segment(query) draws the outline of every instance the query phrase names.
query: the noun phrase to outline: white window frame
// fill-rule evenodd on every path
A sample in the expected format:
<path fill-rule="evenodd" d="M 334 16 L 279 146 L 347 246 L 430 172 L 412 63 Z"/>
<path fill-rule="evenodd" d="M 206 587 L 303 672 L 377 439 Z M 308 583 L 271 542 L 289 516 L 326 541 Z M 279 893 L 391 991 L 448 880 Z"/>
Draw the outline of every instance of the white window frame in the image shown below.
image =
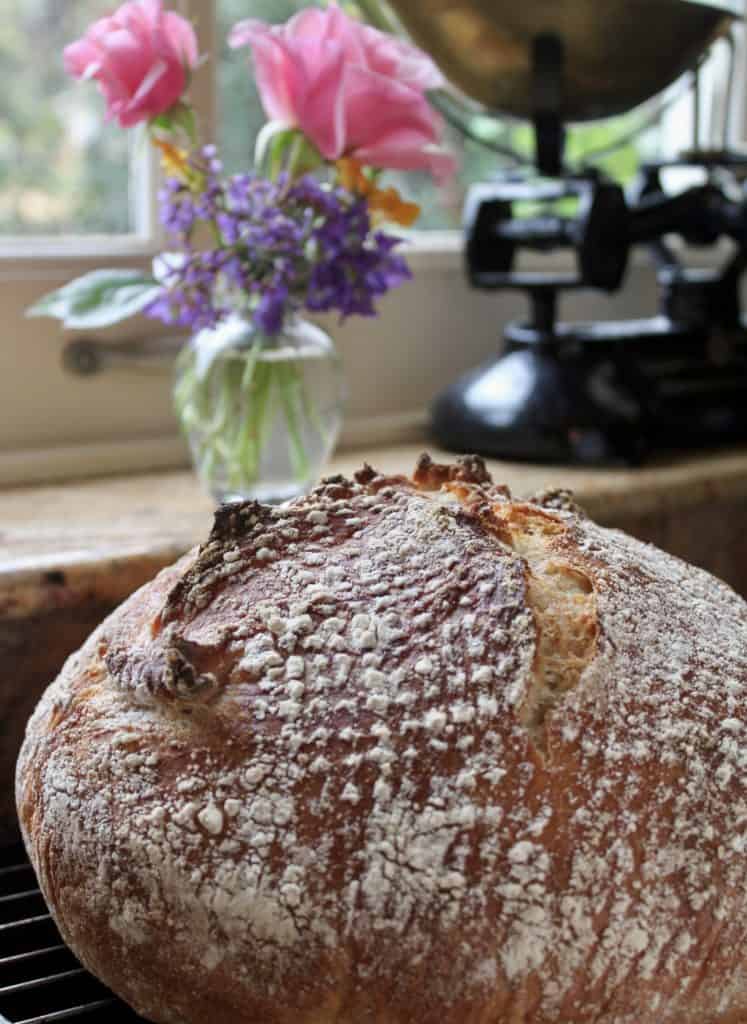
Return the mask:
<path fill-rule="evenodd" d="M 59 367 L 62 347 L 73 336 L 51 321 L 22 321 L 14 315 L 2 317 L 7 333 L 0 341 L 0 485 L 185 465 L 188 457 L 170 409 L 170 375 L 167 370 L 145 377 L 133 371 L 112 371 L 94 379 L 77 379 Z M 355 447 L 414 440 L 424 437 L 429 399 L 458 374 L 490 357 L 499 348 L 502 323 L 524 315 L 524 300 L 514 293 L 494 295 L 469 291 L 464 279 L 459 231 L 415 233 L 405 249 L 416 279 L 384 301 L 379 321 L 349 321 L 342 329 L 330 320 L 330 331 L 339 341 L 346 362 L 351 395 L 342 444 Z M 146 266 L 162 245 L 154 207 L 154 160 L 145 170 L 144 200 L 136 219 L 140 231 L 120 238 L 0 239 L 0 307 L 15 308 L 84 271 L 105 265 Z M 633 258 L 624 290 L 612 298 L 596 293 L 579 294 L 563 304 L 563 315 L 582 318 L 627 316 L 650 313 L 655 309 L 656 291 L 648 261 L 644 254 Z M 178 8 L 196 21 L 203 53 L 216 53 L 215 24 L 211 0 L 182 0 Z M 216 90 L 209 63 L 196 73 L 191 92 L 203 124 L 215 126 Z M 170 333 L 154 325 L 126 323 L 99 334 L 114 344 L 133 335 Z M 563 253 L 537 257 L 535 266 L 568 269 L 572 256 Z M 744 82 L 747 58 L 742 54 L 740 73 Z M 742 137 L 747 137 L 747 125 L 741 112 Z"/>

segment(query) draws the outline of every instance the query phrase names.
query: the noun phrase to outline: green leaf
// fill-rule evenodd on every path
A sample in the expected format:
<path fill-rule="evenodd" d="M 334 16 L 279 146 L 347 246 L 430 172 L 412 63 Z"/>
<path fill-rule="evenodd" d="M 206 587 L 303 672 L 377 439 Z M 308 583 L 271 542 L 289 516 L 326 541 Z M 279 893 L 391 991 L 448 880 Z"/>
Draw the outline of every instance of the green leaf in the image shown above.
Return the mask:
<path fill-rule="evenodd" d="M 166 112 L 151 118 L 148 124 L 149 128 L 159 131 L 168 132 L 171 130 L 171 120 L 170 115 Z"/>
<path fill-rule="evenodd" d="M 173 129 L 182 131 L 192 146 L 196 146 L 197 142 L 197 124 L 195 112 L 189 105 L 181 101 L 171 108 L 170 112 Z"/>
<path fill-rule="evenodd" d="M 92 329 L 105 327 L 136 315 L 163 290 L 150 274 L 137 270 L 121 269 L 95 270 L 78 278 L 59 289 L 44 296 L 26 311 L 28 317 L 47 316 L 61 320 L 67 328 Z"/>
<path fill-rule="evenodd" d="M 297 134 L 296 129 L 288 128 L 284 123 L 277 121 L 270 121 L 264 125 L 257 138 L 255 149 L 255 165 L 259 168 L 265 170 L 271 178 L 276 177 L 282 167 L 284 154 Z"/>
<path fill-rule="evenodd" d="M 185 101 L 179 101 L 166 111 L 150 119 L 148 123 L 152 132 L 159 136 L 173 136 L 181 131 L 193 147 L 197 142 L 197 127 L 195 111 Z"/>
<path fill-rule="evenodd" d="M 271 121 L 266 124 L 258 136 L 255 152 L 255 162 L 258 167 L 263 168 L 271 179 L 276 180 L 282 170 L 286 170 L 292 179 L 314 170 L 326 163 L 325 159 L 308 138 L 297 129 L 284 127 L 281 122 Z"/>
<path fill-rule="evenodd" d="M 363 21 L 382 31 L 394 34 L 398 32 L 399 26 L 395 18 L 383 10 L 378 0 L 356 0 L 356 4 L 345 4 L 344 8 L 348 8 L 348 13 L 354 16 L 361 16 Z"/>
<path fill-rule="evenodd" d="M 290 151 L 287 170 L 293 180 L 315 170 L 325 163 L 325 159 L 307 137 L 299 134 Z"/>

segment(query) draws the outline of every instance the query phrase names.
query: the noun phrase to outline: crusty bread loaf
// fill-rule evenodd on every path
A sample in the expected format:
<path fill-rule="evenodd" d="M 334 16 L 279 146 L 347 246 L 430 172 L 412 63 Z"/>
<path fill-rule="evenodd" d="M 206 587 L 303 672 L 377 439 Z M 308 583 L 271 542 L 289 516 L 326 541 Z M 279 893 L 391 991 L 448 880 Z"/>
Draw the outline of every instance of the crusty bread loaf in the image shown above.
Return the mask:
<path fill-rule="evenodd" d="M 210 541 L 142 589 L 108 619 L 50 687 L 29 724 L 17 774 L 17 802 L 27 848 L 61 932 L 86 965 L 147 1018 L 173 1024 L 745 1024 L 747 1011 L 747 605 L 719 581 L 661 552 L 588 521 L 561 493 L 519 503 L 490 481 L 479 459 L 441 468 L 422 458 L 413 481 L 361 471 L 354 482 L 335 477 L 289 507 L 269 508 L 250 503 L 220 508 Z"/>

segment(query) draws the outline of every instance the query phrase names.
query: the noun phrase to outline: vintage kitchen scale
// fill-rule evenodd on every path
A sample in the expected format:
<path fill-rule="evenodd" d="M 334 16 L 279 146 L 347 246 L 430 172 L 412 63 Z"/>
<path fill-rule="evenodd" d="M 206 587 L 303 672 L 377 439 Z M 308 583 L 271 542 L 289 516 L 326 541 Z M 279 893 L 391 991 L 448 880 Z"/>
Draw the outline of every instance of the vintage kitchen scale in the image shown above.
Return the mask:
<path fill-rule="evenodd" d="M 439 99 L 445 114 L 469 135 L 471 114 L 507 115 L 532 122 L 536 149 L 520 174 L 515 169 L 470 190 L 465 209 L 466 259 L 469 282 L 476 288 L 525 292 L 529 317 L 505 327 L 503 355 L 467 374 L 436 400 L 433 412 L 433 434 L 447 449 L 529 460 L 596 464 L 637 462 L 656 449 L 718 445 L 747 438 L 747 321 L 741 312 L 740 284 L 747 262 L 747 154 L 729 146 L 734 73 L 734 34 L 742 4 L 707 0 L 395 0 L 361 5 L 378 14 L 380 25 L 405 31 L 434 57 L 455 89 Z M 666 105 L 672 85 L 688 72 L 693 93 L 693 134 L 676 160 L 642 165 L 634 188 L 627 192 L 593 165 L 569 169 L 564 148 L 567 124 L 612 117 L 646 104 Z M 559 298 L 572 291 L 589 288 L 612 294 L 623 287 L 631 253 L 638 246 L 647 250 L 659 284 L 659 315 L 643 319 L 566 323 L 558 318 Z M 718 147 L 701 145 L 699 68 L 715 41 L 726 40 L 732 58 Z M 523 252 L 571 250 L 576 258 L 560 272 L 527 271 L 519 266 Z M 664 184 L 672 166 L 699 172 L 700 182 L 671 193 Z M 714 249 L 705 269 L 685 265 L 683 253 Z M 571 215 L 557 212 L 559 202 L 574 205 Z M 516 215 L 529 204 L 535 209 L 531 217 Z"/>

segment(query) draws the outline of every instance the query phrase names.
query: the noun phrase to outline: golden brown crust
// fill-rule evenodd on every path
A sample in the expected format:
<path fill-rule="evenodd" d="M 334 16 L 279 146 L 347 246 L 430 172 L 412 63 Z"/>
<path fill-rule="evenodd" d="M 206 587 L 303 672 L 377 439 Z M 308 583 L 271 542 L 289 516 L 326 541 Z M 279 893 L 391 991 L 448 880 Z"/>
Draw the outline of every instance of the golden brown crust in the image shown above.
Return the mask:
<path fill-rule="evenodd" d="M 747 611 L 743 602 L 710 576 L 580 516 L 566 496 L 546 495 L 522 504 L 492 482 L 478 458 L 445 468 L 422 458 L 412 481 L 363 468 L 354 481 L 330 478 L 306 499 L 277 510 L 250 504 L 222 507 L 208 543 L 131 598 L 66 666 L 30 722 L 16 777 L 19 813 L 31 859 L 64 935 L 88 966 L 145 1015 L 159 1022 L 234 1024 L 726 1024 L 747 1019 L 747 801 Z"/>

